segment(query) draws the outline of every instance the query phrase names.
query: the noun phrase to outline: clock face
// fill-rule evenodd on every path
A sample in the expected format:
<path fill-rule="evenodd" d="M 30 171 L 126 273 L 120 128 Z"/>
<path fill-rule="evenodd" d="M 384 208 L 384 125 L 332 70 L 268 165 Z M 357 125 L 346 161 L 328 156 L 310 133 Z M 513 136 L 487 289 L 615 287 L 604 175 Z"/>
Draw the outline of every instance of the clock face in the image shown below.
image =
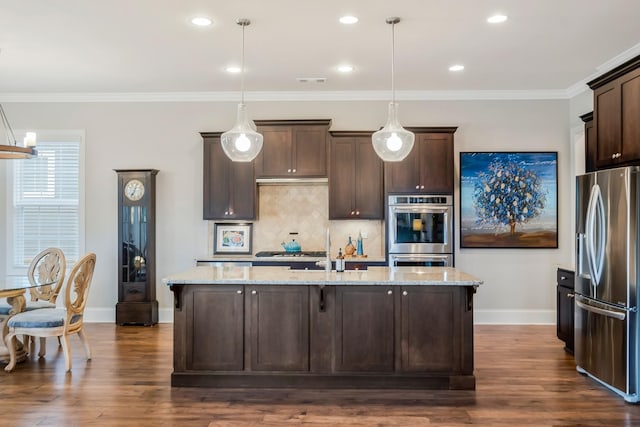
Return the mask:
<path fill-rule="evenodd" d="M 133 180 L 128 181 L 124 189 L 124 194 L 129 200 L 136 201 L 140 200 L 143 197 L 145 190 L 144 184 L 140 180 L 136 179 L 131 179 Z"/>

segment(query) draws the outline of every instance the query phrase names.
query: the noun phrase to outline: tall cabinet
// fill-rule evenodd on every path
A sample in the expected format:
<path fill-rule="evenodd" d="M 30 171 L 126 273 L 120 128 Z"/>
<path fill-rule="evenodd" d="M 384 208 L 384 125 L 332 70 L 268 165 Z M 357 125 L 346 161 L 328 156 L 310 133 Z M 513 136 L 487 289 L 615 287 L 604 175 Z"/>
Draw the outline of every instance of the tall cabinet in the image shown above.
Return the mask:
<path fill-rule="evenodd" d="M 454 157 L 453 135 L 458 127 L 410 127 L 406 129 L 415 133 L 415 141 L 414 146 L 407 158 L 400 162 L 385 162 L 385 187 L 386 193 L 408 194 L 412 193 L 433 194 L 452 194 L 454 190 Z"/>
<path fill-rule="evenodd" d="M 203 165 L 203 190 L 204 194 L 203 201 L 203 220 L 254 220 L 257 215 L 257 188 L 255 179 L 253 162 L 232 162 L 223 151 L 220 138 L 222 132 L 201 133 L 204 142 Z"/>
<path fill-rule="evenodd" d="M 156 241 L 155 237 L 156 213 L 156 177 L 158 169 L 117 169 L 118 178 L 118 302 L 116 306 L 116 323 L 120 325 L 134 324 L 153 325 L 158 322 L 158 303 L 156 299 Z"/>
<path fill-rule="evenodd" d="M 331 135 L 329 171 L 329 219 L 383 219 L 383 162 L 376 154 L 371 141 L 372 131 L 332 131 Z"/>

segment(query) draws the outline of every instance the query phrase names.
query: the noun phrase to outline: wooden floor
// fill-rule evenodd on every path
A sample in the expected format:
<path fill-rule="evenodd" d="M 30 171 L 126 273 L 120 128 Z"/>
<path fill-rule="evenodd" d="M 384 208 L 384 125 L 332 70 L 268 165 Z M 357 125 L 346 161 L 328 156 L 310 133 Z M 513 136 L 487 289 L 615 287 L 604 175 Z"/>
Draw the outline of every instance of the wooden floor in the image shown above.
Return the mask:
<path fill-rule="evenodd" d="M 120 327 L 110 324 L 87 324 L 86 328 L 93 351 L 93 360 L 86 362 L 78 337 L 72 337 L 73 369 L 71 374 L 64 373 L 64 359 L 55 339 L 49 339 L 46 359 L 32 358 L 18 365 L 13 373 L 0 372 L 0 425 L 5 426 L 146 426 L 237 426 L 241 425 L 380 426 L 468 426 L 640 426 L 640 405 L 631 405 L 593 381 L 577 373 L 571 356 L 564 353 L 562 343 L 555 338 L 555 326 L 475 326 L 477 391 L 251 390 L 220 390 L 171 387 L 172 357 L 172 325 L 164 324 L 154 327 Z"/>

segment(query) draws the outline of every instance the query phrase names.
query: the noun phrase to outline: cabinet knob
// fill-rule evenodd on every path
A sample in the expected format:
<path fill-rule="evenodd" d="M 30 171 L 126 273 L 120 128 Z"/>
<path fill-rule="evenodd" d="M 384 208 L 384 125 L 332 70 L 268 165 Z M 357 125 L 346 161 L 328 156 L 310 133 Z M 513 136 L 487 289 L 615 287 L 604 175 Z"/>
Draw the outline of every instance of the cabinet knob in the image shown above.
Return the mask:
<path fill-rule="evenodd" d="M 360 215 L 360 212 L 358 211 L 356 211 L 356 215 Z"/>
<path fill-rule="evenodd" d="M 566 280 L 567 279 L 566 276 L 561 276 L 560 279 L 562 280 Z"/>
<path fill-rule="evenodd" d="M 421 184 L 420 189 L 424 189 L 425 188 L 423 184 L 422 186 Z"/>
<path fill-rule="evenodd" d="M 241 290 L 237 290 L 236 292 L 237 294 L 241 294 L 244 292 Z"/>
<path fill-rule="evenodd" d="M 402 292 L 403 297 L 404 296 L 407 296 L 408 294 L 408 293 L 406 290 Z"/>
<path fill-rule="evenodd" d="M 296 173 L 297 170 L 294 168 L 293 170 L 292 168 L 292 173 Z"/>
<path fill-rule="evenodd" d="M 573 298 L 576 296 L 572 293 L 568 293 L 567 296 L 567 298 Z"/>
<path fill-rule="evenodd" d="M 290 173 L 293 171 L 290 169 L 288 169 L 287 172 Z"/>
<path fill-rule="evenodd" d="M 226 211 L 225 210 L 224 215 L 229 215 L 229 213 L 230 212 Z"/>
<path fill-rule="evenodd" d="M 392 295 L 393 293 L 393 291 L 392 290 L 388 290 L 387 293 L 388 295 Z"/>
<path fill-rule="evenodd" d="M 252 290 L 251 293 L 253 295 L 257 294 L 257 291 L 256 290 Z"/>
<path fill-rule="evenodd" d="M 352 210 L 350 214 L 353 215 L 354 215 L 355 212 L 353 211 Z"/>
<path fill-rule="evenodd" d="M 616 153 L 615 153 L 611 155 L 611 158 L 614 159 L 616 158 Z"/>
<path fill-rule="evenodd" d="M 420 189 L 418 188 L 421 186 L 417 185 L 415 187 L 416 189 Z"/>

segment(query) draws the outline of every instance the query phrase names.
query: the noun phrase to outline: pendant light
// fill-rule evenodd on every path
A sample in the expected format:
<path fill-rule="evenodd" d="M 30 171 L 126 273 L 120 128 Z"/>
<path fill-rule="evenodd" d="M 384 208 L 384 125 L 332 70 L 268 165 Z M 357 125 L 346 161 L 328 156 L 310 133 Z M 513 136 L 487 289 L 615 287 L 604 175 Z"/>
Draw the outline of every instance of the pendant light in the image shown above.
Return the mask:
<path fill-rule="evenodd" d="M 249 19 L 239 19 L 235 22 L 242 27 L 242 36 L 241 81 L 241 103 L 238 105 L 236 122 L 233 128 L 221 135 L 221 141 L 222 147 L 225 153 L 232 161 L 241 162 L 250 162 L 257 156 L 262 148 L 263 142 L 263 136 L 255 131 L 255 124 L 248 117 L 245 103 L 244 102 L 244 37 L 245 27 L 251 24 Z"/>
<path fill-rule="evenodd" d="M 24 146 L 18 146 L 15 135 L 1 104 L 0 105 L 0 119 L 5 129 L 7 144 L 0 144 L 0 159 L 27 159 L 38 156 L 35 148 L 36 142 L 36 134 L 33 132 L 27 132 L 24 141 Z"/>
<path fill-rule="evenodd" d="M 410 152 L 414 144 L 415 135 L 411 132 L 404 129 L 400 124 L 398 118 L 398 105 L 395 101 L 394 74 L 395 50 L 395 24 L 401 21 L 399 17 L 391 17 L 386 20 L 386 24 L 391 24 L 392 34 L 392 50 L 391 73 L 391 85 L 392 99 L 389 105 L 387 123 L 383 128 L 372 135 L 372 141 L 374 149 L 379 157 L 384 161 L 395 162 L 403 160 Z"/>

